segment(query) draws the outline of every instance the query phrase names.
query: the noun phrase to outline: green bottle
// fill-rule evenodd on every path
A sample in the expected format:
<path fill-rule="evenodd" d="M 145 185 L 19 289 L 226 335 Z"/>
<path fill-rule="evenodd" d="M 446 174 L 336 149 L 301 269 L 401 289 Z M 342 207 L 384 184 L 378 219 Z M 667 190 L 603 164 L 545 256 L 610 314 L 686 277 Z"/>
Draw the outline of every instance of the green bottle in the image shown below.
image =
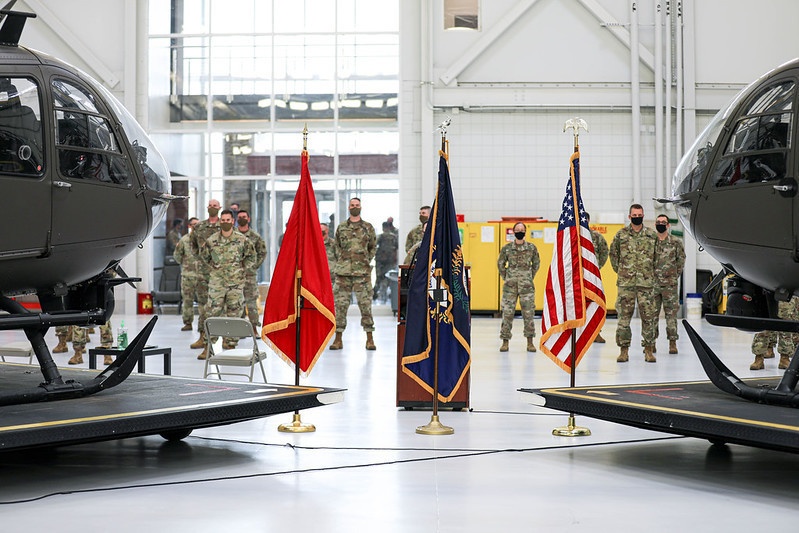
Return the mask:
<path fill-rule="evenodd" d="M 117 344 L 119 349 L 123 349 L 127 348 L 128 344 L 128 340 L 127 329 L 125 328 L 124 321 L 122 321 L 118 329 Z"/>

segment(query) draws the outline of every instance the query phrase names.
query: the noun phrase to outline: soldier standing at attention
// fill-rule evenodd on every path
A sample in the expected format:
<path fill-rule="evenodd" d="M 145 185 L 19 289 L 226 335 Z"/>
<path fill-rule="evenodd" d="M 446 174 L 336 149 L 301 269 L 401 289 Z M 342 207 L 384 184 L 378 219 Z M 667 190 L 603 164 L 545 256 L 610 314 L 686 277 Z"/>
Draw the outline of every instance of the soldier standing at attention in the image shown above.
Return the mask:
<path fill-rule="evenodd" d="M 260 321 L 257 303 L 258 292 L 257 291 L 257 270 L 262 264 L 266 256 L 266 250 L 265 241 L 256 231 L 251 228 L 249 213 L 243 209 L 239 209 L 237 216 L 238 231 L 244 235 L 250 242 L 253 246 L 256 254 L 256 259 L 254 267 L 246 273 L 245 277 L 244 294 L 246 313 L 250 321 L 257 336 L 260 337 Z"/>
<path fill-rule="evenodd" d="M 655 271 L 655 317 L 659 316 L 661 304 L 664 310 L 666 321 L 666 331 L 669 342 L 669 354 L 678 354 L 676 343 L 678 338 L 677 319 L 679 307 L 678 280 L 684 266 L 686 257 L 682 244 L 669 234 L 670 223 L 666 215 L 661 214 L 656 217 L 656 229 L 657 233 Z M 659 330 L 656 317 L 656 339 Z"/>
<path fill-rule="evenodd" d="M 256 259 L 256 252 L 251 242 L 241 233 L 234 231 L 232 211 L 226 209 L 221 212 L 220 221 L 220 231 L 210 236 L 201 251 L 201 258 L 210 270 L 208 290 L 209 318 L 222 316 L 239 318 L 243 316 L 244 308 L 244 286 L 246 273 L 254 270 Z M 206 359 L 208 351 L 208 342 L 205 347 L 197 359 Z M 206 339 L 209 343 L 214 343 L 216 339 Z"/>
<path fill-rule="evenodd" d="M 602 268 L 607 261 L 609 252 L 608 245 L 603 235 L 599 232 L 593 229 L 590 229 L 590 215 L 587 211 L 585 214 L 589 225 L 589 231 L 590 231 L 598 268 Z M 600 343 L 605 343 L 606 341 L 602 336 L 600 331 L 595 338 L 593 342 Z"/>
<path fill-rule="evenodd" d="M 204 325 L 208 313 L 208 285 L 210 277 L 210 268 L 205 262 L 201 253 L 208 238 L 212 235 L 219 232 L 220 226 L 219 220 L 220 202 L 215 199 L 210 199 L 208 206 L 209 218 L 198 223 L 191 235 L 190 239 L 192 251 L 199 260 L 199 274 L 196 289 L 199 309 L 198 328 L 201 337 L 189 346 L 193 349 L 206 347 Z"/>
<path fill-rule="evenodd" d="M 336 263 L 335 246 L 334 240 L 329 235 L 329 226 L 325 223 L 320 224 L 322 236 L 326 252 L 329 270 L 330 272 L 331 282 L 334 286 L 335 276 L 334 272 Z"/>
<path fill-rule="evenodd" d="M 535 330 L 534 318 L 535 314 L 535 296 L 534 277 L 540 266 L 540 260 L 538 250 L 534 244 L 525 241 L 526 225 L 518 221 L 513 228 L 515 239 L 501 248 L 497 263 L 500 276 L 504 281 L 501 303 L 502 319 L 500 334 L 502 341 L 500 352 L 507 352 L 509 348 L 508 344 L 512 335 L 511 331 L 517 299 L 520 303 L 524 327 L 524 335 L 527 339 L 527 352 L 537 352 L 534 344 Z"/>
<path fill-rule="evenodd" d="M 398 261 L 397 253 L 398 251 L 398 240 L 397 236 L 391 229 L 388 222 L 383 222 L 382 227 L 382 232 L 377 238 L 377 245 L 375 259 L 376 278 L 373 297 L 375 300 L 379 297 L 385 301 L 387 293 L 389 281 L 385 275 L 390 270 L 397 267 Z"/>
<path fill-rule="evenodd" d="M 657 362 L 653 352 L 655 341 L 657 315 L 655 311 L 654 295 L 655 277 L 654 273 L 655 263 L 655 251 L 657 236 L 653 230 L 643 226 L 644 210 L 640 204 L 632 204 L 629 210 L 630 225 L 623 228 L 616 234 L 610 246 L 609 257 L 612 267 L 617 274 L 618 295 L 616 305 L 618 320 L 616 335 L 616 342 L 620 349 L 620 354 L 617 359 L 619 363 L 628 361 L 631 336 L 630 324 L 637 301 L 642 323 L 642 342 L 646 362 Z"/>
<path fill-rule="evenodd" d="M 421 241 L 423 237 L 423 224 L 428 221 L 430 213 L 431 207 L 426 205 L 421 207 L 419 211 L 419 215 L 420 225 L 415 227 L 407 234 L 406 239 L 405 248 L 406 254 L 414 244 Z"/>
<path fill-rule="evenodd" d="M 349 218 L 338 226 L 335 233 L 336 277 L 334 288 L 336 319 L 336 337 L 330 346 L 330 350 L 340 350 L 343 346 L 342 335 L 347 323 L 347 312 L 351 299 L 351 293 L 355 293 L 361 315 L 361 324 L 367 336 L 365 348 L 370 351 L 376 349 L 373 339 L 374 324 L 371 305 L 372 298 L 371 263 L 376 251 L 376 235 L 373 226 L 361 218 L 361 200 L 355 196 L 349 203 Z"/>
<path fill-rule="evenodd" d="M 175 248 L 173 257 L 181 265 L 181 284 L 182 314 L 183 326 L 180 331 L 191 331 L 194 315 L 194 302 L 196 298 L 199 302 L 197 295 L 197 286 L 200 275 L 200 269 L 199 260 L 192 251 L 190 240 L 190 236 L 199 222 L 196 217 L 190 217 L 188 224 L 189 232 L 181 238 Z"/>

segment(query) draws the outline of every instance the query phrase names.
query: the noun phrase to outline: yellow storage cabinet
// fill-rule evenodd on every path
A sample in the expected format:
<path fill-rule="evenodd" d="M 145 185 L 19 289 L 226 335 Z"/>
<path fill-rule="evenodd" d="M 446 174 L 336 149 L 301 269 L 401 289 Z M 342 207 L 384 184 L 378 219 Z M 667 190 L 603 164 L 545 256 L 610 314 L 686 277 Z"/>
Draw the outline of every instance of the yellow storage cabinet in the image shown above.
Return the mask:
<path fill-rule="evenodd" d="M 499 276 L 496 263 L 500 247 L 498 225 L 494 223 L 476 222 L 459 223 L 459 229 L 461 233 L 465 264 L 470 266 L 471 289 L 470 294 L 470 307 L 473 312 L 497 312 L 499 308 L 500 290 Z"/>

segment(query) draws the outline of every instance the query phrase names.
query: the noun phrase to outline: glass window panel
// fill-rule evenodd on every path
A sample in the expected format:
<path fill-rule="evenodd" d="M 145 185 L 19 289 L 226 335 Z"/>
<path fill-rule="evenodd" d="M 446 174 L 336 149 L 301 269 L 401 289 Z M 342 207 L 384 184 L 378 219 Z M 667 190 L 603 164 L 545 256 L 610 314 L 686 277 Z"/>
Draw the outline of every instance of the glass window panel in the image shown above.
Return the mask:
<path fill-rule="evenodd" d="M 783 179 L 786 175 L 786 152 L 756 154 L 734 157 L 724 157 L 717 165 L 713 172 L 712 181 L 715 187 L 722 187 L 752 183 L 768 182 Z"/>
<path fill-rule="evenodd" d="M 727 148 L 726 153 L 736 153 L 746 151 L 755 150 L 757 145 L 757 140 L 758 118 L 747 118 L 739 121 L 729 142 Z"/>
<path fill-rule="evenodd" d="M 338 31 L 342 32 L 361 31 L 386 32 L 398 32 L 399 10 L 398 0 L 383 0 L 379 1 L 369 0 L 338 0 Z"/>
<path fill-rule="evenodd" d="M 770 88 L 761 93 L 750 106 L 746 113 L 746 115 L 783 111 L 791 111 L 793 98 L 794 86 L 794 81 L 788 81 Z"/>
<path fill-rule="evenodd" d="M 80 88 L 71 83 L 61 79 L 57 79 L 52 82 L 52 91 L 55 107 L 73 109 L 91 112 L 98 113 L 94 96 L 83 88 Z"/>
<path fill-rule="evenodd" d="M 43 145 L 41 123 L 41 111 L 39 101 L 39 90 L 34 80 L 27 78 L 2 78 L 0 85 L 0 172 L 8 173 L 37 175 L 43 170 Z"/>
<path fill-rule="evenodd" d="M 252 95 L 259 94 L 268 96 L 271 92 L 271 79 L 272 71 L 271 60 L 272 54 L 270 37 L 242 36 L 234 37 L 214 37 L 211 41 L 212 49 L 211 69 L 213 84 L 212 93 L 220 95 Z"/>
<path fill-rule="evenodd" d="M 248 33 L 263 33 L 270 32 L 272 28 L 272 3 L 267 0 L 211 0 L 211 29 L 213 33 L 235 33 L 239 34 Z"/>
<path fill-rule="evenodd" d="M 173 0 L 149 0 L 149 30 L 151 34 L 166 34 L 171 33 L 171 29 L 170 25 Z"/>
<path fill-rule="evenodd" d="M 334 32 L 336 20 L 336 2 L 328 0 L 274 0 L 274 22 L 275 32 L 280 33 L 325 32 Z"/>
<path fill-rule="evenodd" d="M 760 117 L 758 133 L 758 149 L 763 150 L 783 148 L 790 148 L 791 124 L 792 113 L 785 113 L 778 115 L 768 115 Z"/>

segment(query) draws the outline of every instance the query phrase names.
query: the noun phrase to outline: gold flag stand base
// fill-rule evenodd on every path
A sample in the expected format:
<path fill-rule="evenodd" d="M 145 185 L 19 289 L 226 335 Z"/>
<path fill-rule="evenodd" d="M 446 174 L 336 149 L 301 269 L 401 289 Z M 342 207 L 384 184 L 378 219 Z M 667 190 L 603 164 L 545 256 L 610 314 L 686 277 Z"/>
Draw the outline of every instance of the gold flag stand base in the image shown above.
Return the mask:
<path fill-rule="evenodd" d="M 437 415 L 432 415 L 431 420 L 427 425 L 416 427 L 416 433 L 428 435 L 447 435 L 454 434 L 454 428 L 441 424 Z"/>
<path fill-rule="evenodd" d="M 575 437 L 582 436 L 590 436 L 592 432 L 588 428 L 576 426 L 574 416 L 570 415 L 568 418 L 568 425 L 559 427 L 552 430 L 552 434 L 555 436 Z"/>
<path fill-rule="evenodd" d="M 296 412 L 293 416 L 293 421 L 289 424 L 282 424 L 278 427 L 278 431 L 283 432 L 299 433 L 312 432 L 316 431 L 315 425 L 311 424 L 305 424 L 301 422 L 300 414 Z"/>

